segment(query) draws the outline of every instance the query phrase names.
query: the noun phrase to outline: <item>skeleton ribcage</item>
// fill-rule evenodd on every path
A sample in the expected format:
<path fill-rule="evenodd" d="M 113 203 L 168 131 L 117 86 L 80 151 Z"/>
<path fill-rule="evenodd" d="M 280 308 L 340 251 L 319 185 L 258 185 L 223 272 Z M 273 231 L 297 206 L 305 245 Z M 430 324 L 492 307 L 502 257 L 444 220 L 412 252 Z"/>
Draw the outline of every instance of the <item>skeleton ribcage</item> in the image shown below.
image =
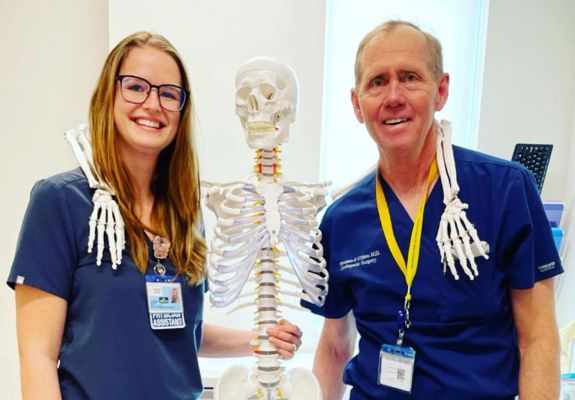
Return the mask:
<path fill-rule="evenodd" d="M 278 264 L 277 259 L 271 260 L 267 254 L 266 261 L 271 261 L 276 270 L 271 272 L 275 273 L 281 270 L 287 273 L 295 274 L 297 281 L 282 278 L 283 282 L 298 286 L 296 291 L 280 290 L 280 293 L 305 299 L 321 305 L 327 292 L 327 274 L 320 235 L 315 218 L 318 208 L 314 203 L 317 197 L 290 186 L 275 185 L 277 196 L 262 196 L 261 192 L 270 189 L 255 185 L 245 184 L 225 187 L 224 200 L 217 206 L 217 224 L 211 246 L 211 251 L 208 261 L 211 298 L 212 304 L 218 307 L 225 307 L 238 297 L 254 268 L 262 259 L 263 251 L 269 254 L 269 250 L 274 250 L 275 257 L 287 256 L 291 264 L 291 269 Z"/>

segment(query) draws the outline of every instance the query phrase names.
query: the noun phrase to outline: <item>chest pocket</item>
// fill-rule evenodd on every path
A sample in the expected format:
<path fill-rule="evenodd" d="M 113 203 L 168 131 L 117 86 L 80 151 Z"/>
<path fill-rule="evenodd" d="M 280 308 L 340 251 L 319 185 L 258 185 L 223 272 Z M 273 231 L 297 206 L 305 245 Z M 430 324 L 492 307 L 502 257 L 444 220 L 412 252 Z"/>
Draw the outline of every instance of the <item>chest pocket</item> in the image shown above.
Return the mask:
<path fill-rule="evenodd" d="M 471 323 L 491 320 L 510 309 L 509 293 L 504 282 L 503 274 L 495 268 L 491 260 L 476 258 L 479 274 L 472 282 L 465 274 L 461 273 L 458 281 L 448 272 L 444 275 L 438 274 L 437 284 L 441 291 L 441 297 L 438 317 L 441 322 L 460 322 Z"/>

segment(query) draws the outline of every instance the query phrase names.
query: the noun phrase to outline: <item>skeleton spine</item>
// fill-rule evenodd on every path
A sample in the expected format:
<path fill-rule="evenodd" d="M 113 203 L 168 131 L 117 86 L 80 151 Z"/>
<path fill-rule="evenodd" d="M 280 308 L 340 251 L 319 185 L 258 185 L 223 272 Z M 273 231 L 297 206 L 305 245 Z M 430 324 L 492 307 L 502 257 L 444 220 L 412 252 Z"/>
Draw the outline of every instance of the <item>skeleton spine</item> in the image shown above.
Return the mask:
<path fill-rule="evenodd" d="M 279 147 L 271 149 L 257 149 L 255 159 L 256 163 L 254 169 L 259 181 L 265 181 L 276 182 L 277 178 L 281 175 L 281 161 L 279 154 L 281 151 Z"/>
<path fill-rule="evenodd" d="M 280 316 L 278 296 L 279 271 L 277 267 L 279 257 L 274 248 L 275 244 L 268 241 L 260 252 L 255 268 L 256 292 L 256 299 L 257 309 L 254 316 L 254 323 L 258 332 L 259 344 L 254 353 L 258 359 L 256 370 L 257 379 L 261 387 L 267 392 L 277 389 L 283 376 L 284 369 L 280 363 L 278 352 L 268 339 L 267 331 L 268 327 L 275 327 Z M 280 172 L 279 148 L 271 149 L 257 149 L 256 154 L 256 173 L 259 181 L 272 183 L 276 182 Z"/>
<path fill-rule="evenodd" d="M 268 390 L 276 387 L 279 385 L 284 369 L 280 365 L 278 353 L 274 346 L 268 341 L 267 329 L 271 327 L 275 327 L 280 314 L 278 310 L 278 286 L 279 274 L 276 267 L 278 260 L 277 253 L 269 246 L 265 246 L 260 253 L 260 257 L 256 264 L 255 270 L 257 305 L 257 310 L 254 316 L 254 322 L 258 331 L 259 344 L 254 353 L 258 359 L 257 364 L 257 377 L 258 381 L 263 388 Z"/>

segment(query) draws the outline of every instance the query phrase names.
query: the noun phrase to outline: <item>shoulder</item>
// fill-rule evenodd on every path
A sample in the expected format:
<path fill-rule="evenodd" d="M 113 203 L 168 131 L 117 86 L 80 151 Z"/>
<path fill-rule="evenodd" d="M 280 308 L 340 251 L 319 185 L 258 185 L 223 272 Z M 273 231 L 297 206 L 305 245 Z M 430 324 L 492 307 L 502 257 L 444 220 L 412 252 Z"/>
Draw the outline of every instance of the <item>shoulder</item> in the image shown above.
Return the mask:
<path fill-rule="evenodd" d="M 84 187 L 89 188 L 88 182 L 80 168 L 76 168 L 71 170 L 60 173 L 43 179 L 38 182 L 52 187 L 57 190 L 62 190 L 71 187 L 82 188 Z"/>
<path fill-rule="evenodd" d="M 464 164 L 471 164 L 480 165 L 486 168 L 509 168 L 514 170 L 518 170 L 523 168 L 520 164 L 500 158 L 481 152 L 453 145 L 454 153 L 454 157 L 457 162 Z"/>
<path fill-rule="evenodd" d="M 92 193 L 87 180 L 79 168 L 51 176 L 47 178 L 37 181 L 31 190 L 29 204 L 29 210 L 36 210 L 40 213 L 50 210 L 52 212 L 56 212 L 63 216 L 74 216 L 83 219 L 86 213 L 90 213 L 93 206 L 92 199 Z"/>
<path fill-rule="evenodd" d="M 32 191 L 32 196 L 61 195 L 66 197 L 89 194 L 90 190 L 88 182 L 81 170 L 79 168 L 60 173 L 37 181 Z"/>
<path fill-rule="evenodd" d="M 530 179 L 530 172 L 520 164 L 512 161 L 502 159 L 485 153 L 456 146 L 453 146 L 454 152 L 454 156 L 457 166 L 457 171 L 458 175 L 462 174 L 469 174 L 474 175 L 484 180 L 487 179 L 496 181 L 502 179 L 509 181 L 509 179 Z"/>

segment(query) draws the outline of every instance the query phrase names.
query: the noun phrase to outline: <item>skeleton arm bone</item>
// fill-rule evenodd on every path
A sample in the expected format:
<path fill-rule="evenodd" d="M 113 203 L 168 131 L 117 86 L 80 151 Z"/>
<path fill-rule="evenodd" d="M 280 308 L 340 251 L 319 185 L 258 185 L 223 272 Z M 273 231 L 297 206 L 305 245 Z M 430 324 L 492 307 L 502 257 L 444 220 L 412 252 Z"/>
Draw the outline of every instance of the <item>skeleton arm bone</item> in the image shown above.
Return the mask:
<path fill-rule="evenodd" d="M 118 205 L 113 198 L 114 192 L 107 183 L 98 177 L 94 166 L 91 145 L 88 137 L 87 126 L 84 124 L 75 129 L 71 129 L 65 132 L 65 137 L 70 145 L 79 164 L 91 188 L 96 189 L 92 199 L 94 207 L 89 219 L 88 253 L 92 252 L 94 240 L 97 244 L 96 264 L 101 265 L 104 247 L 104 236 L 107 239 L 111 258 L 112 268 L 116 269 L 121 262 L 123 251 L 125 247 L 124 224 Z"/>
<path fill-rule="evenodd" d="M 65 138 L 71 147 L 78 162 L 89 184 L 90 188 L 96 189 L 101 188 L 100 182 L 95 175 L 95 170 L 92 163 L 92 157 L 91 146 L 86 133 L 87 128 L 86 124 L 81 124 L 76 128 L 70 129 L 65 132 Z"/>
<path fill-rule="evenodd" d="M 451 130 L 449 122 L 443 121 L 437 125 L 437 152 L 436 156 L 440 178 L 444 195 L 445 210 L 441 218 L 438 233 L 436 238 L 441 257 L 443 263 L 448 265 L 451 272 L 455 279 L 460 279 L 455 269 L 454 254 L 458 259 L 462 268 L 468 277 L 472 280 L 479 274 L 474 259 L 474 248 L 485 258 L 489 258 L 486 253 L 488 246 L 485 242 L 481 242 L 474 227 L 467 218 L 464 210 L 468 208 L 467 204 L 460 201 L 458 197 L 459 190 L 451 141 Z M 469 236 L 474 240 L 470 241 Z M 471 268 L 468 267 L 468 262 Z"/>

